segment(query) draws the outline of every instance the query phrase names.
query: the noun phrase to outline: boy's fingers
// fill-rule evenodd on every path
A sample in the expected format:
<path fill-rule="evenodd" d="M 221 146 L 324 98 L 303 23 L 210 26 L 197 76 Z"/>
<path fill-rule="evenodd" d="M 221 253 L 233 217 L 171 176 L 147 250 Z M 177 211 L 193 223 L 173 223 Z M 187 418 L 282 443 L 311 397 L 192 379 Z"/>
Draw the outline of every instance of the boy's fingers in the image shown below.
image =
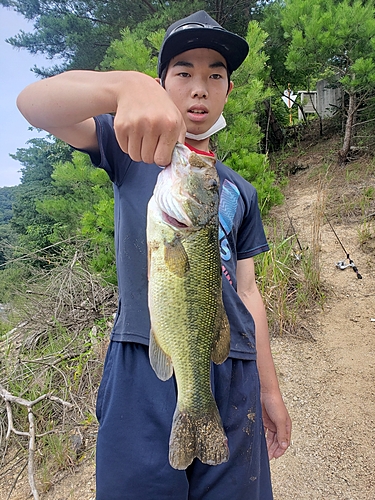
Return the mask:
<path fill-rule="evenodd" d="M 154 156 L 154 161 L 157 165 L 162 166 L 166 166 L 171 163 L 172 153 L 178 139 L 170 139 L 166 140 L 160 137 Z"/>
<path fill-rule="evenodd" d="M 186 127 L 182 117 L 177 108 L 173 105 L 171 112 L 163 114 L 161 112 L 151 115 L 149 110 L 148 115 L 140 114 L 134 120 L 127 117 L 127 121 L 124 122 L 118 113 L 115 119 L 115 133 L 121 149 L 131 157 L 133 161 L 143 161 L 147 163 L 155 163 L 161 166 L 167 166 L 171 161 L 172 153 L 175 146 L 178 141 L 184 143 L 185 139 Z"/>
<path fill-rule="evenodd" d="M 138 161 L 142 161 L 141 150 L 142 142 L 142 138 L 139 134 L 138 136 L 133 134 L 132 136 L 128 138 L 128 148 L 127 152 L 132 160 L 138 162 Z"/>
<path fill-rule="evenodd" d="M 141 158 L 143 162 L 150 164 L 154 163 L 154 157 L 158 142 L 159 137 L 153 135 L 147 136 L 147 141 L 145 136 L 143 139 L 141 145 Z"/>
<path fill-rule="evenodd" d="M 178 142 L 182 144 L 186 143 L 185 142 L 186 136 L 187 129 L 186 131 L 186 126 L 184 122 L 182 122 L 182 125 L 180 133 L 178 138 Z"/>
<path fill-rule="evenodd" d="M 160 137 L 155 151 L 154 160 L 157 165 L 164 166 L 169 165 L 171 161 L 172 157 L 172 153 L 175 146 L 178 141 L 184 144 L 185 141 L 186 127 L 181 117 L 175 128 L 169 132 L 164 134 Z"/>

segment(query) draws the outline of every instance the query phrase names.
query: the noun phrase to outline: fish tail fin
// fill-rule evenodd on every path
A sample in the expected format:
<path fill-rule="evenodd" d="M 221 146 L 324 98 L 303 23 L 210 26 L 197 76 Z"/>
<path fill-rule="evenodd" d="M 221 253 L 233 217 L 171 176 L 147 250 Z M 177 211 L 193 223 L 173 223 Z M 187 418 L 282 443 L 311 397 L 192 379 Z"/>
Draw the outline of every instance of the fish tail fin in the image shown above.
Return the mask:
<path fill-rule="evenodd" d="M 172 467 L 181 470 L 186 469 L 196 456 L 203 463 L 211 465 L 216 465 L 228 461 L 229 457 L 229 451 L 227 438 L 225 434 L 220 416 L 215 401 L 205 414 L 197 416 L 192 415 L 187 412 L 181 412 L 177 407 L 174 415 L 169 445 L 169 460 Z"/>

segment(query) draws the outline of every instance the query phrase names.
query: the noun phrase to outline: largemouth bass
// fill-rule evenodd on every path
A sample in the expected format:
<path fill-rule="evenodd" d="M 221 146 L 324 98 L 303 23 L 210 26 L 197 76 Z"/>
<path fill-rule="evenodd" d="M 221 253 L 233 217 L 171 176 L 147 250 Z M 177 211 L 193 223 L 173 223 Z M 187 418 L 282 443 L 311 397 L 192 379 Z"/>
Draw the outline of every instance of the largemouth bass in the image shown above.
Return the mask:
<path fill-rule="evenodd" d="M 147 226 L 149 289 L 149 306 L 151 325 L 149 354 L 151 364 L 157 376 L 162 380 L 170 379 L 174 370 L 178 391 L 177 404 L 173 419 L 169 445 L 169 462 L 175 469 L 186 469 L 196 456 L 204 463 L 215 465 L 227 461 L 229 457 L 227 440 L 217 406 L 212 393 L 210 375 L 211 360 L 218 364 L 223 363 L 229 354 L 230 330 L 222 299 L 221 266 L 218 237 L 219 178 L 215 166 L 215 159 L 191 152 L 185 145 L 177 144 L 174 150 L 171 164 L 160 172 L 153 194 L 148 205 Z"/>

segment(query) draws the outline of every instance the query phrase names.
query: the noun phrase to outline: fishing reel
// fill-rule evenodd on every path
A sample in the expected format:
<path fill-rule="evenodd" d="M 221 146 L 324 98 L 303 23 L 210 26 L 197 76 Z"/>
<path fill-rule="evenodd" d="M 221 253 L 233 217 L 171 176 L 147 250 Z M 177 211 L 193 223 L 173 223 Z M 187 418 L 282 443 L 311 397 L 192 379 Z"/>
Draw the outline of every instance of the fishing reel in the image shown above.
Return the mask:
<path fill-rule="evenodd" d="M 341 270 L 344 270 L 349 267 L 353 267 L 354 269 L 354 264 L 355 263 L 351 262 L 347 264 L 346 265 L 345 261 L 340 261 L 336 263 L 336 267 Z"/>
<path fill-rule="evenodd" d="M 341 270 L 344 270 L 349 267 L 353 268 L 353 271 L 357 274 L 357 278 L 360 279 L 362 279 L 362 277 L 358 271 L 358 270 L 353 261 L 351 260 L 350 259 L 348 264 L 344 261 L 340 261 L 336 263 L 336 267 Z"/>

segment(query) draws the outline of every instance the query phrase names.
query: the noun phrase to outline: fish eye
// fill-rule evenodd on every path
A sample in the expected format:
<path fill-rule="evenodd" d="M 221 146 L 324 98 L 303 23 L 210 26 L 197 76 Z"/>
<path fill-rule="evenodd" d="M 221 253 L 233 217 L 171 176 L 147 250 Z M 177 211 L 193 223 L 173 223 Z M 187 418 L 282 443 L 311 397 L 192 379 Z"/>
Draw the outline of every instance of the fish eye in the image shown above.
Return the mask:
<path fill-rule="evenodd" d="M 208 182 L 208 187 L 209 189 L 213 189 L 217 187 L 218 186 L 218 182 L 214 179 L 210 179 Z"/>

